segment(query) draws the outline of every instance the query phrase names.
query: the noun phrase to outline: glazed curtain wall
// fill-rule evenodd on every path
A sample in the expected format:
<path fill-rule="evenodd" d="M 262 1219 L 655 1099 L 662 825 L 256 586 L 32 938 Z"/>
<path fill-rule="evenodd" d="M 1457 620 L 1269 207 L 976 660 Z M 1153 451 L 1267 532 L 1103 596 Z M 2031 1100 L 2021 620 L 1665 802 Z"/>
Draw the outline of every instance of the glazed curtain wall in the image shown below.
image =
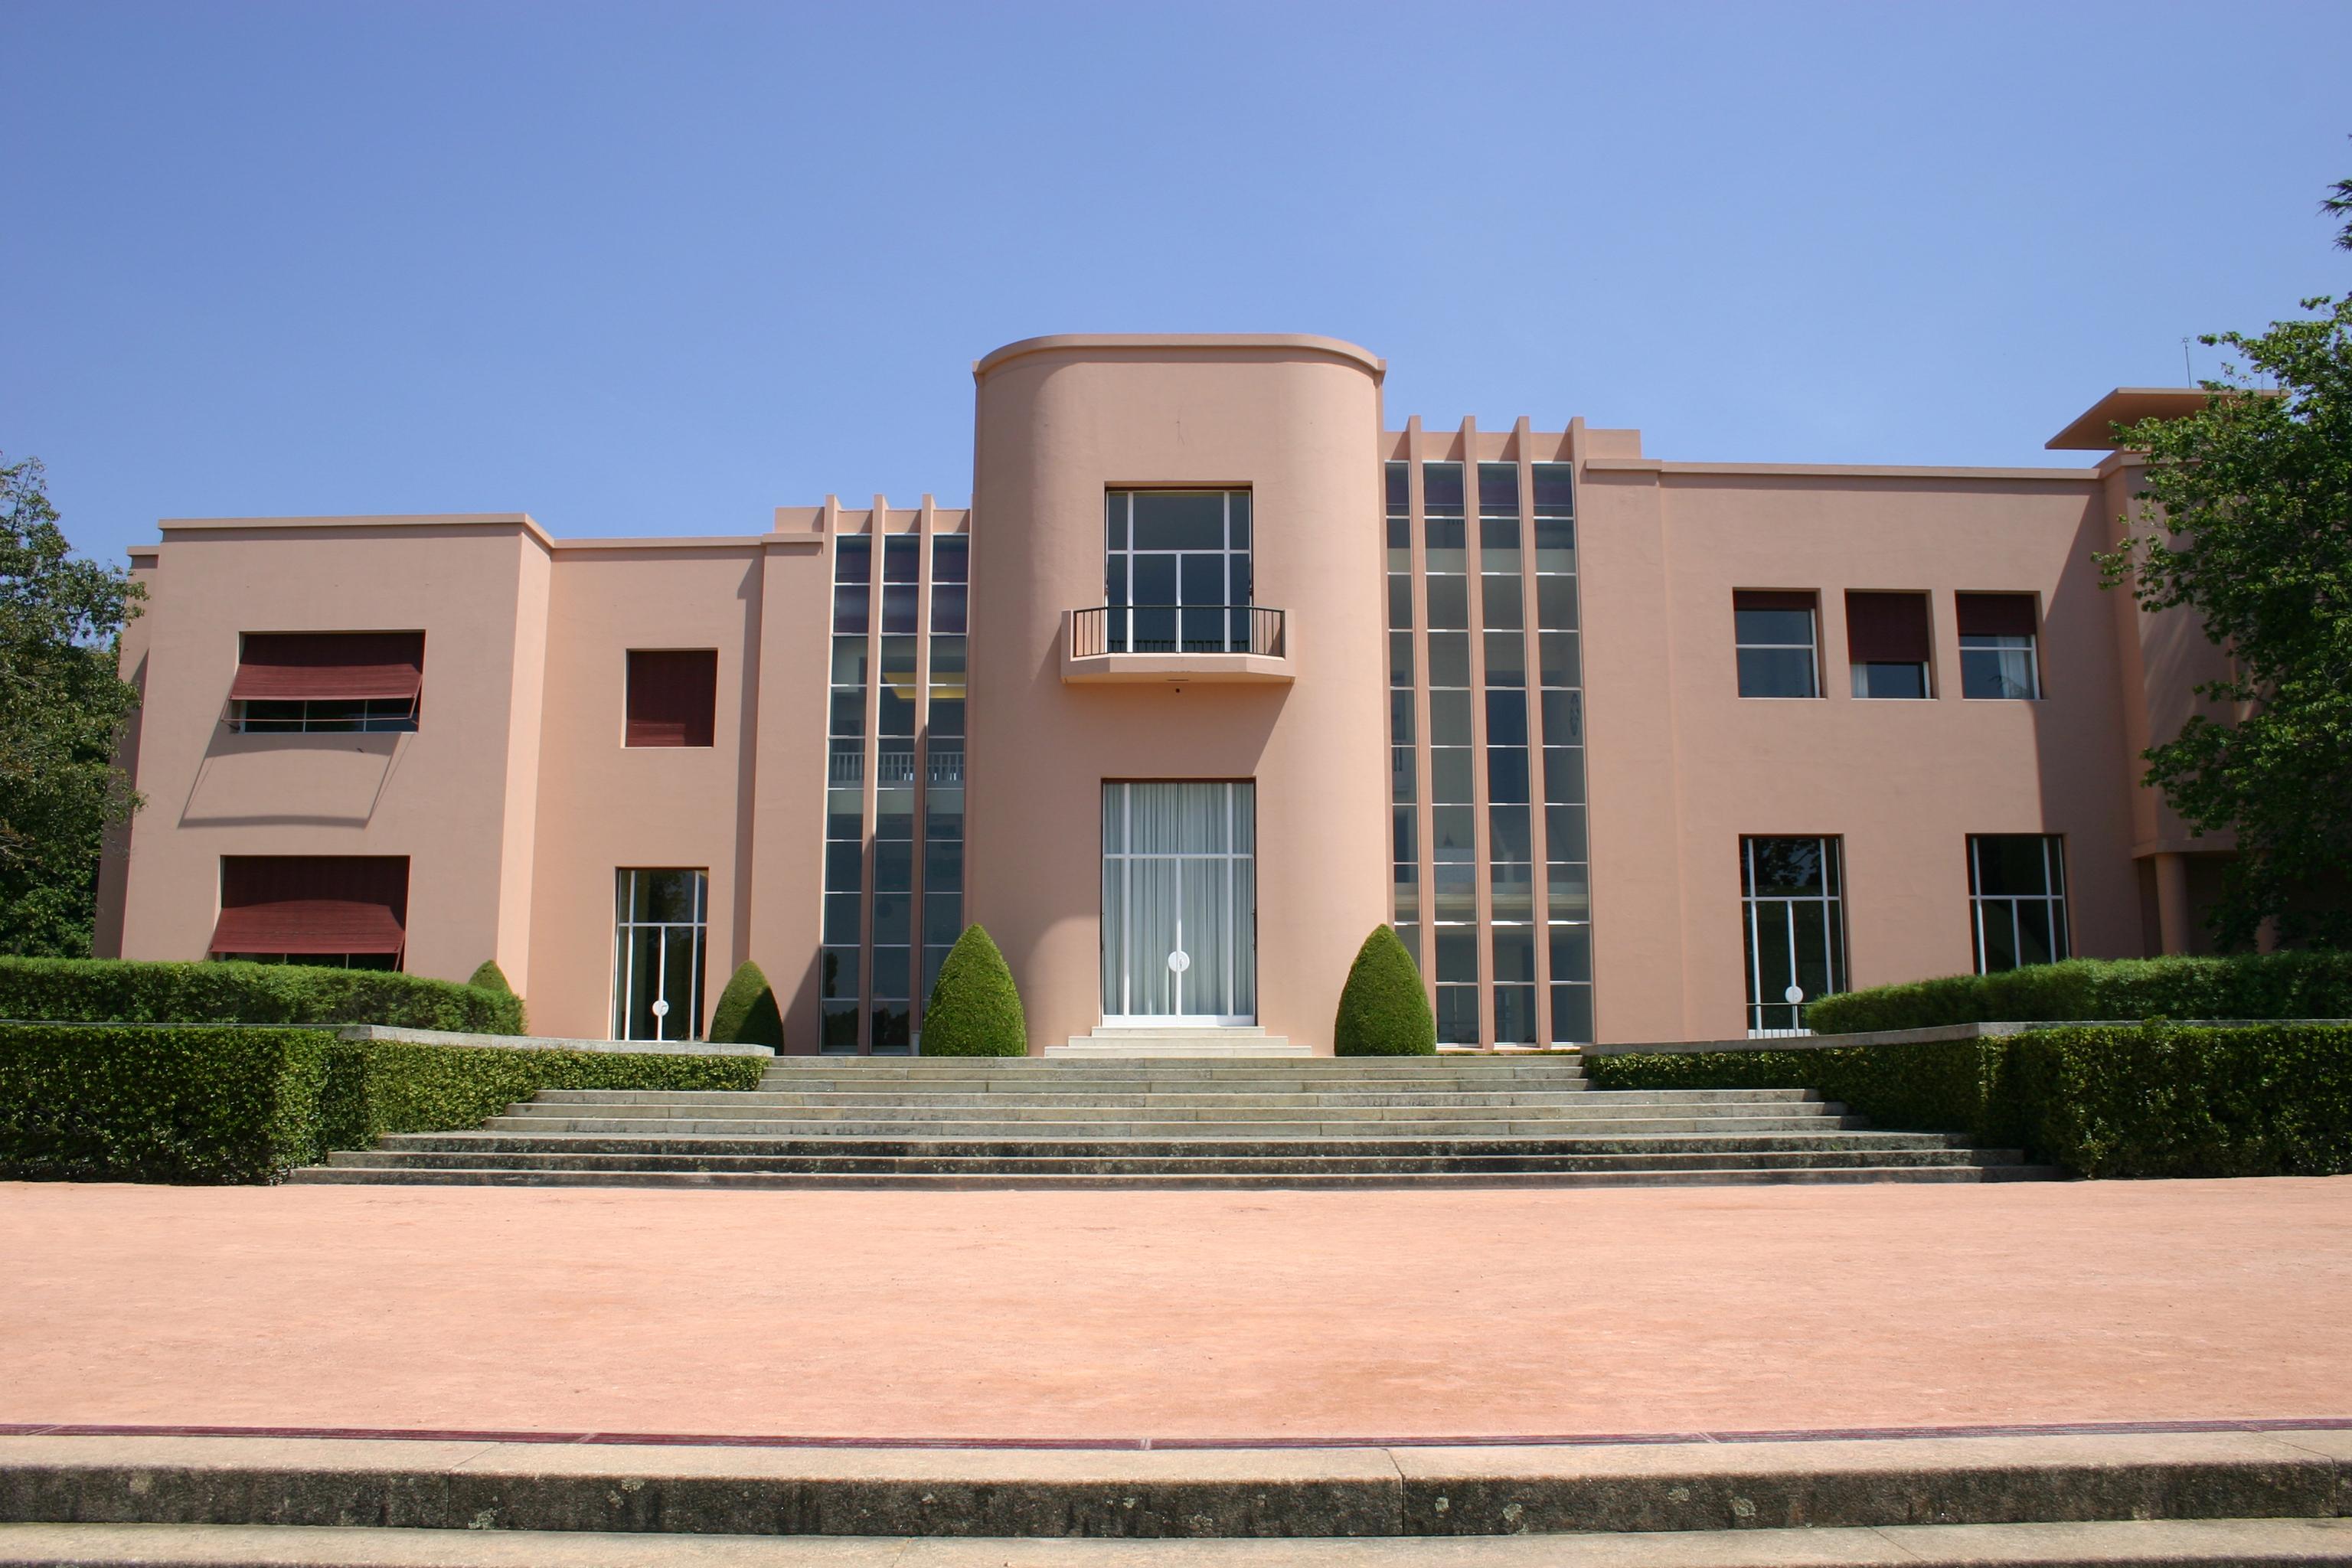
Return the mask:
<path fill-rule="evenodd" d="M 1431 986 L 1442 1041 L 1463 1044 L 1580 1043 L 1592 1039 L 1591 927 L 1572 464 L 1518 461 L 1389 463 L 1386 468 L 1394 920 Z"/>
<path fill-rule="evenodd" d="M 835 540 L 835 588 L 822 948 L 820 1049 L 834 1053 L 907 1054 L 915 1048 L 923 1001 L 961 926 L 968 537 L 934 530 L 935 513 L 928 506 L 919 511 L 875 513 L 879 534 L 842 534 Z"/>

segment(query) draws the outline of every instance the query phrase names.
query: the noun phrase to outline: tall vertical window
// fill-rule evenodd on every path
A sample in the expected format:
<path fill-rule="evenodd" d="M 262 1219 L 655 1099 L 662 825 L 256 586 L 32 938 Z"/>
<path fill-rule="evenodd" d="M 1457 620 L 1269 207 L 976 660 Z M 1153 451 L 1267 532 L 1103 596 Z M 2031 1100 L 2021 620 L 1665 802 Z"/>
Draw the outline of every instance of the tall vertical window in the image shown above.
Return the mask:
<path fill-rule="evenodd" d="M 1432 785 L 1433 931 L 1438 1038 L 1446 1043 L 1478 1044 L 1479 933 L 1476 920 L 1475 796 L 1469 635 L 1465 470 L 1461 463 L 1429 463 L 1423 466 L 1424 593 L 1427 623 L 1429 733 Z"/>
<path fill-rule="evenodd" d="M 1956 595 L 1956 621 L 1959 637 L 1962 694 L 1964 699 L 2034 700 L 2042 696 L 2035 599 L 2029 594 L 1961 593 Z"/>
<path fill-rule="evenodd" d="M 918 997 L 927 999 L 950 949 L 961 931 L 963 913 L 963 813 L 967 646 L 964 635 L 968 541 L 961 535 L 934 536 L 923 807 L 923 889 L 920 919 L 921 964 Z"/>
<path fill-rule="evenodd" d="M 617 891 L 614 997 L 613 1037 L 625 1040 L 689 1040 L 701 1038 L 708 893 L 708 871 L 698 868 L 622 868 L 616 872 Z"/>
<path fill-rule="evenodd" d="M 1755 1035 L 1795 1033 L 1804 1029 L 1805 1005 L 1814 999 L 1846 988 L 1840 840 L 1834 837 L 1750 837 L 1740 839 L 1748 1031 Z"/>
<path fill-rule="evenodd" d="M 918 639 L 913 634 L 882 636 L 877 687 L 877 714 L 869 991 L 871 1020 L 869 1047 L 875 1054 L 903 1054 L 910 1051 L 914 963 L 916 717 L 919 693 Z M 915 535 L 894 536 L 888 543 L 916 544 Z"/>
<path fill-rule="evenodd" d="M 1415 700 L 1412 651 L 1413 608 L 1408 463 L 1389 462 L 1384 471 L 1388 624 L 1390 637 L 1390 674 L 1392 844 L 1392 910 L 1395 931 L 1417 963 L 1421 958 L 1421 900 L 1418 877 Z"/>
<path fill-rule="evenodd" d="M 1734 593 L 1735 627 L 1739 695 L 1745 698 L 1815 698 L 1820 696 L 1816 597 L 1811 592 L 1742 590 Z"/>
<path fill-rule="evenodd" d="M 866 829 L 865 798 L 869 674 L 867 600 L 870 594 L 871 540 L 845 534 L 835 540 L 835 635 L 832 638 L 828 766 L 820 966 L 820 1050 L 854 1053 L 859 1049 L 863 963 Z"/>
<path fill-rule="evenodd" d="M 882 632 L 886 635 L 915 633 L 918 626 L 919 580 L 919 539 L 916 533 L 888 534 L 883 541 Z M 879 529 L 882 521 L 877 516 L 876 528 Z"/>
<path fill-rule="evenodd" d="M 1112 490 L 1106 495 L 1106 594 L 1110 652 L 1245 652 L 1251 649 L 1251 492 L 1247 490 Z"/>
<path fill-rule="evenodd" d="M 1489 903 L 1488 951 L 1494 1041 L 1527 1045 L 1538 1039 L 1531 815 L 1533 795 L 1528 698 L 1525 675 L 1526 616 L 1518 466 L 1516 462 L 1482 462 L 1477 465 L 1480 623 L 1483 636 Z"/>
<path fill-rule="evenodd" d="M 1927 595 L 1913 592 L 1849 592 L 1845 595 L 1846 626 L 1853 696 L 1861 699 L 1922 699 L 1931 696 L 1931 653 Z"/>
<path fill-rule="evenodd" d="M 1532 465 L 1535 592 L 1537 600 L 1538 711 L 1542 749 L 1546 868 L 1546 908 L 1552 1042 L 1589 1043 L 1593 1037 L 1591 900 L 1581 696 L 1580 630 L 1578 613 L 1572 464 L 1539 463 Z M 1496 681 L 1490 637 L 1489 684 Z"/>
<path fill-rule="evenodd" d="M 1982 973 L 2056 962 L 2069 957 L 2062 837 L 2056 836 L 2000 835 L 1969 837 L 1969 885 L 1977 972 Z"/>

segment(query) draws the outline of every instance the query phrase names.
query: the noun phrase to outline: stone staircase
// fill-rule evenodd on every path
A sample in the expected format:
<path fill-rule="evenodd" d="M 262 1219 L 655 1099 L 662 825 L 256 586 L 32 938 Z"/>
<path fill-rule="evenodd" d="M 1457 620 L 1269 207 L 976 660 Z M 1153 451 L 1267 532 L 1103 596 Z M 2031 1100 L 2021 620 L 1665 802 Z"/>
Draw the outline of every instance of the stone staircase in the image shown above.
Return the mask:
<path fill-rule="evenodd" d="M 1954 1134 L 1878 1131 L 1804 1089 L 1591 1090 L 1572 1056 L 1537 1058 L 1080 1059 L 777 1058 L 753 1091 L 545 1091 L 475 1131 L 394 1135 L 291 1174 L 295 1182 L 764 1188 L 1211 1188 L 1500 1187 L 2039 1179 L 2056 1173 L 2023 1164 L 2017 1152 L 1972 1149 Z"/>
<path fill-rule="evenodd" d="M 1045 1047 L 1045 1056 L 1050 1058 L 1306 1058 L 1313 1055 L 1306 1045 L 1266 1034 L 1263 1028 L 1249 1026 L 1099 1026 L 1087 1035 L 1069 1037 L 1065 1045 Z"/>

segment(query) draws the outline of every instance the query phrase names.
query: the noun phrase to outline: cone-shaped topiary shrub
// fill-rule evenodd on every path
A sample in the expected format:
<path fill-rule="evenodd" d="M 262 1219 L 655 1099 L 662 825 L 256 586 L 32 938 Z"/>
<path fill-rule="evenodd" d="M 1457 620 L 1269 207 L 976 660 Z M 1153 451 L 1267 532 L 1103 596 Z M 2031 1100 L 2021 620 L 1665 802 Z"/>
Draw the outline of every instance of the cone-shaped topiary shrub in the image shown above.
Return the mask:
<path fill-rule="evenodd" d="M 923 1016 L 919 1052 L 928 1057 L 1026 1056 L 1027 1052 L 1025 1020 L 1015 984 L 1003 956 L 982 926 L 968 925 L 944 961 Z"/>
<path fill-rule="evenodd" d="M 1436 1047 L 1435 1021 L 1416 964 L 1391 926 L 1383 924 L 1374 930 L 1360 947 L 1344 985 L 1335 1021 L 1335 1054 L 1341 1056 L 1433 1055 Z"/>
<path fill-rule="evenodd" d="M 528 1026 L 523 1002 L 515 993 L 496 959 L 485 959 L 469 978 L 467 984 L 471 987 L 504 996 L 515 996 L 515 1034 L 528 1034 Z"/>
<path fill-rule="evenodd" d="M 764 1045 L 781 1052 L 783 1047 L 783 1028 L 778 1004 L 762 971 L 749 959 L 740 965 L 715 1004 L 707 1036 L 713 1042 Z"/>

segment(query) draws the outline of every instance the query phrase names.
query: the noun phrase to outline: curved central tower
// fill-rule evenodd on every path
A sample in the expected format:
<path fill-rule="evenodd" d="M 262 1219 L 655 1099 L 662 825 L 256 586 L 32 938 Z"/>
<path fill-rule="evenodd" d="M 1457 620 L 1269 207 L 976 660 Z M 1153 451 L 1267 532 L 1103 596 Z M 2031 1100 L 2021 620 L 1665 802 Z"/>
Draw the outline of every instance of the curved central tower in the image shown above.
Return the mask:
<path fill-rule="evenodd" d="M 1339 993 L 1357 945 L 1388 913 L 1385 637 L 1381 475 L 1382 362 L 1341 341 L 1295 335 L 1083 335 L 1016 342 L 977 363 L 968 838 L 972 910 L 1003 949 L 1024 996 L 1033 1052 L 1108 1024 L 1159 1027 L 1255 1026 L 1327 1053 Z"/>

